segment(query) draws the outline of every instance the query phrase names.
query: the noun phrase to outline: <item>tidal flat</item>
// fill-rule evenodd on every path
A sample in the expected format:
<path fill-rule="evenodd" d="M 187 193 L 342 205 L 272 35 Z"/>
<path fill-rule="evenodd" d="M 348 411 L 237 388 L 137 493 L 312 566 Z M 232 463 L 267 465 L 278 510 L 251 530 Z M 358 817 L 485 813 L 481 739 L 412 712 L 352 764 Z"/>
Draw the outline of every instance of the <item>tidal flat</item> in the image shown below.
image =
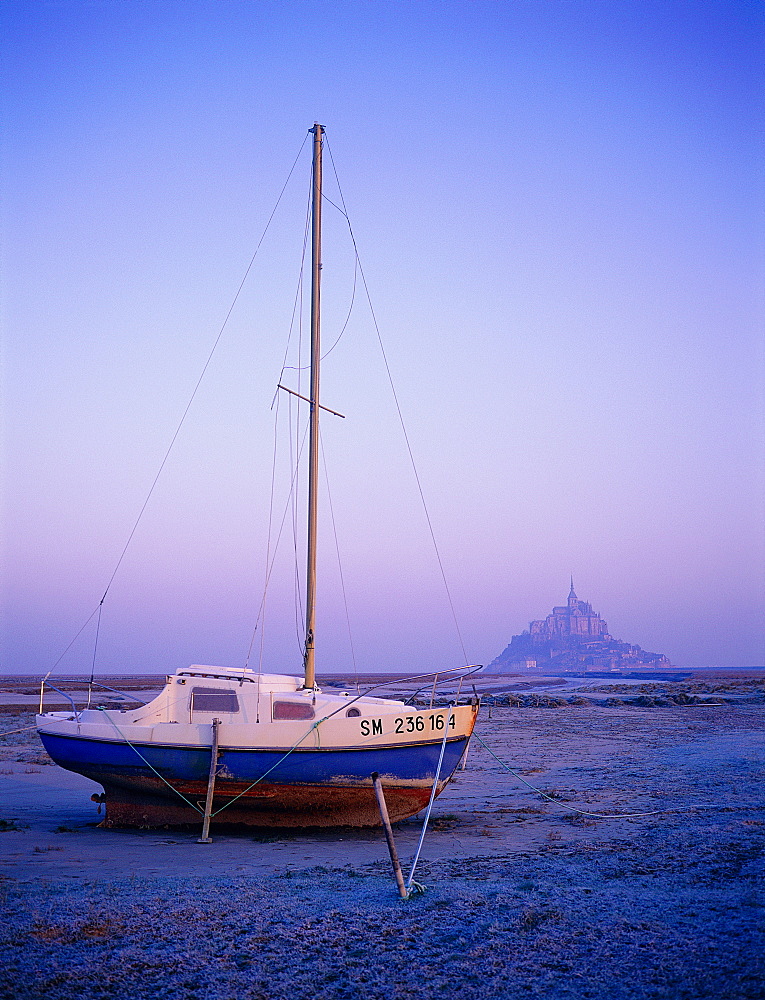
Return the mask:
<path fill-rule="evenodd" d="M 235 831 L 213 828 L 213 844 L 196 844 L 197 830 L 103 830 L 91 793 L 101 788 L 48 762 L 25 710 L 0 717 L 0 833 L 2 924 L 0 928 L 0 998 L 171 998 L 175 1000 L 267 1000 L 431 998 L 455 994 L 464 1000 L 511 998 L 759 998 L 765 995 L 765 703 L 760 682 L 742 691 L 740 679 L 721 682 L 707 701 L 674 702 L 633 691 L 628 701 L 612 690 L 597 701 L 584 692 L 562 703 L 484 705 L 465 767 L 437 801 L 415 878 L 426 890 L 404 902 L 398 897 L 382 831 Z M 407 875 L 420 833 L 421 817 L 395 825 L 397 847 Z"/>

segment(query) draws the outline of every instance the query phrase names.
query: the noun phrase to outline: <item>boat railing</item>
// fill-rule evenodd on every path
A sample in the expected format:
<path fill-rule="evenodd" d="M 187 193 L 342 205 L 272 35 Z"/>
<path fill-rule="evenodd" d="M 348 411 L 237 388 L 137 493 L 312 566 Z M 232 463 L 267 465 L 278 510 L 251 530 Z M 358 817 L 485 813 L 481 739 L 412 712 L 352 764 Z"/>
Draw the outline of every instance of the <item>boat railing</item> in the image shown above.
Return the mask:
<path fill-rule="evenodd" d="M 412 704 L 421 692 L 431 686 L 429 708 L 433 708 L 438 684 L 459 678 L 459 684 L 454 700 L 456 704 L 460 699 L 464 680 L 484 668 L 482 664 L 470 665 L 417 675 L 394 679 L 393 683 L 409 682 L 422 680 L 427 682 L 418 687 L 406 700 L 405 704 Z M 391 686 L 391 680 L 387 680 L 374 685 L 363 692 L 363 696 L 367 696 L 371 692 L 377 689 Z"/>
<path fill-rule="evenodd" d="M 46 687 L 62 696 L 71 704 L 73 712 L 77 721 L 80 719 L 80 712 L 76 707 L 74 700 L 67 692 L 51 684 L 46 676 L 41 681 L 39 714 L 43 714 L 43 707 L 44 695 Z M 92 688 L 95 687 L 105 690 L 136 702 L 140 705 L 145 705 L 146 702 L 135 696 L 98 682 L 90 681 L 88 685 L 88 706 L 90 705 Z"/>
<path fill-rule="evenodd" d="M 127 698 L 136 702 L 142 706 L 148 703 L 127 692 L 124 692 L 106 685 L 96 682 L 90 682 L 89 687 L 97 687 L 101 689 L 106 690 L 119 695 L 124 698 Z"/>
<path fill-rule="evenodd" d="M 46 683 L 49 688 L 61 695 L 68 700 L 72 707 L 72 710 L 76 720 L 79 721 L 80 715 L 72 698 L 68 693 L 47 682 L 47 678 L 43 678 L 41 681 L 40 696 L 40 703 L 39 714 L 43 714 L 43 702 Z"/>
<path fill-rule="evenodd" d="M 429 685 L 431 678 L 436 678 L 440 675 L 442 680 L 446 680 L 448 674 L 456 675 L 461 672 L 459 691 L 457 696 L 452 699 L 451 704 L 456 704 L 462 687 L 462 682 L 465 678 L 482 669 L 484 665 L 471 665 L 466 667 L 452 668 L 434 673 L 430 672 L 426 674 L 414 675 L 398 679 L 398 681 L 412 681 L 428 679 L 428 683 L 418 690 L 422 690 Z M 393 678 L 390 680 L 382 681 L 358 693 L 319 721 L 324 722 L 341 712 L 344 712 L 358 700 L 366 697 L 374 690 L 391 686 L 391 680 L 395 683 L 397 679 Z M 405 704 L 411 703 L 410 698 Z M 431 707 L 434 702 L 431 697 Z M 416 697 L 417 692 L 411 697 Z"/>

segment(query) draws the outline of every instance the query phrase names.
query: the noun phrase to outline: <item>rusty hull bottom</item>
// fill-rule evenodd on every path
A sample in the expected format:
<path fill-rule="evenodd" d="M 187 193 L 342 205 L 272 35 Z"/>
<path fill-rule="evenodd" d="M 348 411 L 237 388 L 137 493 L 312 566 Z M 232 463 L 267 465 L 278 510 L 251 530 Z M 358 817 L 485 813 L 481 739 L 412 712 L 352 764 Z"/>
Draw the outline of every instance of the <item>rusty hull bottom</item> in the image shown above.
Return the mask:
<path fill-rule="evenodd" d="M 213 804 L 212 826 L 243 825 L 262 828 L 373 827 L 382 825 L 372 783 L 368 784 L 348 786 L 272 785 L 260 783 L 230 805 L 232 798 L 247 788 L 246 784 L 226 783 L 225 790 L 217 786 Z M 133 779 L 132 787 L 108 783 L 101 777 L 106 795 L 92 798 L 106 802 L 106 816 L 101 826 L 111 828 L 189 827 L 201 825 L 207 786 L 189 782 L 177 783 L 177 789 L 202 811 L 197 812 L 179 797 L 168 798 L 169 790 L 158 781 L 150 778 Z M 390 819 L 394 822 L 414 815 L 426 807 L 430 797 L 431 786 L 387 786 L 382 782 Z M 439 782 L 439 794 L 448 782 Z"/>

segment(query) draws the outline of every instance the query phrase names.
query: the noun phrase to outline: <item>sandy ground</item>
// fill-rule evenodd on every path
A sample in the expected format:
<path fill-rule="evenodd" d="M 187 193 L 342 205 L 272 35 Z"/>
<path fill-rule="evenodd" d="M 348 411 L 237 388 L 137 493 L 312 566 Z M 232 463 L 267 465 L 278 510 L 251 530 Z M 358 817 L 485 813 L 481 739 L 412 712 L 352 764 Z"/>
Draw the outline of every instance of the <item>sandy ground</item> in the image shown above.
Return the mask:
<path fill-rule="evenodd" d="M 148 997 L 262 1000 L 422 998 L 458 995 L 465 998 L 762 998 L 765 994 L 763 882 L 765 830 L 765 704 L 762 679 L 730 677 L 640 686 L 598 682 L 557 697 L 495 687 L 494 704 L 483 709 L 468 764 L 437 802 L 416 877 L 428 890 L 406 902 L 397 895 L 381 831 L 215 832 L 213 845 L 197 845 L 195 832 L 102 830 L 91 793 L 100 787 L 49 764 L 33 732 L 10 733 L 0 740 L 0 876 L 4 918 L 0 930 L 0 998 Z M 408 874 L 422 824 L 417 819 L 396 825 L 397 846 Z M 24 705 L 0 713 L 0 733 L 32 722 Z M 649 815 L 603 819 L 576 812 Z M 509 772 L 486 747 L 517 772 Z"/>

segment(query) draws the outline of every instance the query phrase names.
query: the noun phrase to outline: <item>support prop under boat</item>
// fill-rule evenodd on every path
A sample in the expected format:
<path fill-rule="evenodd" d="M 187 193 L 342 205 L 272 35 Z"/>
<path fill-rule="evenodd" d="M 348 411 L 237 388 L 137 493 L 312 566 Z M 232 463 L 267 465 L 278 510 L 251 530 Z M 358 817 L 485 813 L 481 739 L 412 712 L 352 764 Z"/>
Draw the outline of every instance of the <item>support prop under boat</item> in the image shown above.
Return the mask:
<path fill-rule="evenodd" d="M 212 734 L 211 757 L 204 814 L 202 835 L 196 843 L 212 843 L 212 839 L 209 835 L 209 831 L 212 809 L 219 754 L 219 732 L 220 720 L 216 718 L 212 720 Z"/>
<path fill-rule="evenodd" d="M 385 832 L 388 847 L 400 896 L 404 899 L 409 898 L 396 848 L 391 824 L 385 799 L 382 784 L 379 773 L 373 772 L 371 776 L 377 801 L 381 819 Z"/>

